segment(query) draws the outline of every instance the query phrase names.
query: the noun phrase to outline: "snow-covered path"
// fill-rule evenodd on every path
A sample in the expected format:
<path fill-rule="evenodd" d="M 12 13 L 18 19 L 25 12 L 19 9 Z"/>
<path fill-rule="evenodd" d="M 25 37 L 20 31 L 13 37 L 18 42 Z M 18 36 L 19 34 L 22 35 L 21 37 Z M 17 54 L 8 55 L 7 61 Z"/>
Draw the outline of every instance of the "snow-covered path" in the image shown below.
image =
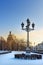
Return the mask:
<path fill-rule="evenodd" d="M 11 53 L 0 55 L 0 65 L 39 65 L 37 64 L 42 65 L 43 65 L 43 59 L 37 60 L 32 60 L 20 59 L 16 59 L 14 58 L 14 54 L 18 53 L 22 53 L 23 52 L 18 52 L 14 51 Z"/>

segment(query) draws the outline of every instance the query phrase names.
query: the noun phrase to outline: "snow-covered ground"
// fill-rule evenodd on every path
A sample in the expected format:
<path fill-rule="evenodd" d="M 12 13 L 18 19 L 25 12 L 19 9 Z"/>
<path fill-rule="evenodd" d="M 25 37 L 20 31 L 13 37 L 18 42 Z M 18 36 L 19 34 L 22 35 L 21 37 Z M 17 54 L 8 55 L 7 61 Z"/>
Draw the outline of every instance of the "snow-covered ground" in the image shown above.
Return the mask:
<path fill-rule="evenodd" d="M 13 52 L 6 54 L 0 55 L 0 65 L 43 65 L 43 58 L 39 60 L 32 60 L 20 59 L 15 59 L 14 54 L 20 53 L 24 53 L 23 52 L 13 51 Z M 42 56 L 43 56 L 43 55 L 42 54 Z"/>
<path fill-rule="evenodd" d="M 0 49 L 0 55 L 2 53 L 6 53 L 11 52 L 9 51 L 5 50 L 7 51 L 2 50 L 2 52 Z"/>

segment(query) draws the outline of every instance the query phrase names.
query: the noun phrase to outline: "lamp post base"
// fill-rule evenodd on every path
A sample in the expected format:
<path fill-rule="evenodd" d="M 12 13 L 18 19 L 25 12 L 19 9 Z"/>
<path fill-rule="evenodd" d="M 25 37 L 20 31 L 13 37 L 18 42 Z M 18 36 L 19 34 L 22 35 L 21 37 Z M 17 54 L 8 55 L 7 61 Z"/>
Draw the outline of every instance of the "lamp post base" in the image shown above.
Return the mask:
<path fill-rule="evenodd" d="M 30 53 L 30 48 L 28 46 L 26 49 L 26 53 Z"/>

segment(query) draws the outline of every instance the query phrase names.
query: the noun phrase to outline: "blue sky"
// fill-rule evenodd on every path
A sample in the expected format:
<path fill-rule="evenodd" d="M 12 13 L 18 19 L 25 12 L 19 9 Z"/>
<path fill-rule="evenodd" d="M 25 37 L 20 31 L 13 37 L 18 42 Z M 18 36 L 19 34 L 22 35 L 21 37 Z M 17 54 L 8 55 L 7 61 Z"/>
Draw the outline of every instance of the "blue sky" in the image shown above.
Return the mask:
<path fill-rule="evenodd" d="M 10 30 L 15 34 L 17 33 L 21 33 L 21 24 L 22 20 L 26 25 L 26 19 L 29 18 L 32 24 L 33 21 L 35 24 L 35 28 L 36 30 L 41 29 L 43 29 L 43 0 L 0 0 L 0 36 L 3 35 L 7 34 Z"/>

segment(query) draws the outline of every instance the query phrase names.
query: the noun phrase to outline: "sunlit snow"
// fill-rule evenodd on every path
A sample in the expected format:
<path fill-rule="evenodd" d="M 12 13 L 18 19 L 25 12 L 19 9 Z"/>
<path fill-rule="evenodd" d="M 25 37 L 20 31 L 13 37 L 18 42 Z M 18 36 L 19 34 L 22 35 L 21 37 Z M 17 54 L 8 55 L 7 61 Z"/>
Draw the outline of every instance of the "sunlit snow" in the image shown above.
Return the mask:
<path fill-rule="evenodd" d="M 33 60 L 21 59 L 15 59 L 14 54 L 20 53 L 24 53 L 25 52 L 15 51 L 10 52 L 12 53 L 4 54 L 0 55 L 0 65 L 39 65 L 37 64 L 42 65 L 43 65 L 43 58 L 39 60 Z M 43 55 L 42 54 L 42 56 L 43 56 Z"/>

